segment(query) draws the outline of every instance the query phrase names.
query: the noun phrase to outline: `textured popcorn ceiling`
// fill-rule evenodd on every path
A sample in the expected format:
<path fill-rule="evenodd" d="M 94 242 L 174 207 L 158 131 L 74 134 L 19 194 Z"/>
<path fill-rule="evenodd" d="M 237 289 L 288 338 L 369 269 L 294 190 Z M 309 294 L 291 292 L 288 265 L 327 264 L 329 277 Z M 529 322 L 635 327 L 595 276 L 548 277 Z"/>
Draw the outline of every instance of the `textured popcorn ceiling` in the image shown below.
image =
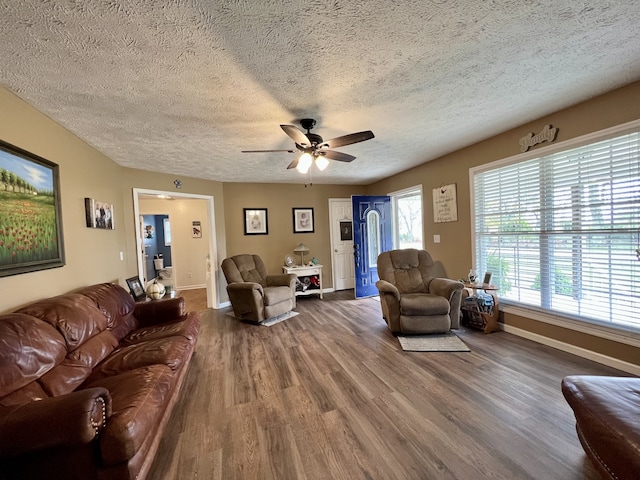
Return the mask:
<path fill-rule="evenodd" d="M 554 111 L 640 79 L 640 2 L 636 0 L 311 0 L 206 0 L 140 1 L 110 0 L 0 0 L 0 83 L 121 165 L 219 181 L 304 182 L 303 176 L 285 168 L 295 155 L 286 153 L 241 154 L 244 149 L 288 149 L 294 144 L 278 126 L 311 116 L 319 121 L 314 131 L 327 139 L 362 130 L 373 130 L 376 139 L 336 149 L 358 157 L 352 164 L 333 162 L 323 173 L 313 172 L 313 183 L 368 183 L 425 162 Z"/>

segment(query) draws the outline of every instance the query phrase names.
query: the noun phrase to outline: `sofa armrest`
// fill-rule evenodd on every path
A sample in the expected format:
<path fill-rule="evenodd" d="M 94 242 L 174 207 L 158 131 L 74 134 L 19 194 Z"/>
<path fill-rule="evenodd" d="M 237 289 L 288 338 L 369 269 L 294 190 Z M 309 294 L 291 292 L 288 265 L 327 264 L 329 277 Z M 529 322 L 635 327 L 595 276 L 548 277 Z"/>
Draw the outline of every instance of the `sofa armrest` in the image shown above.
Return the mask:
<path fill-rule="evenodd" d="M 446 278 L 433 278 L 429 283 L 428 289 L 428 293 L 441 296 L 446 298 L 450 300 L 456 292 L 460 291 L 465 287 L 462 283 L 458 281 Z"/>
<path fill-rule="evenodd" d="M 89 443 L 104 429 L 107 420 L 111 415 L 111 398 L 107 389 L 101 388 L 91 388 L 56 397 L 50 397 L 15 407 L 7 407 L 0 410 L 0 459 L 48 448 L 70 446 Z"/>
<path fill-rule="evenodd" d="M 163 299 L 145 302 L 136 303 L 134 313 L 134 315 L 138 321 L 140 327 L 144 327 L 174 321 L 186 314 L 185 300 L 181 297 Z"/>
<path fill-rule="evenodd" d="M 451 328 L 456 329 L 460 328 L 461 307 L 464 285 L 458 281 L 446 278 L 433 278 L 429 284 L 429 293 L 441 296 L 447 298 L 450 304 L 450 312 Z"/>
<path fill-rule="evenodd" d="M 398 302 L 400 299 L 400 295 L 399 291 L 396 286 L 385 280 L 378 280 L 376 283 L 376 287 L 381 295 L 385 294 L 389 294 L 393 296 Z"/>
<path fill-rule="evenodd" d="M 295 291 L 296 274 L 279 274 L 277 275 L 267 275 L 266 280 L 268 286 L 288 286 Z"/>
<path fill-rule="evenodd" d="M 400 323 L 400 293 L 396 286 L 385 280 L 377 280 L 376 285 L 380 295 L 380 301 L 383 317 L 392 333 L 396 334 L 401 332 Z"/>
<path fill-rule="evenodd" d="M 239 294 L 246 293 L 251 295 L 254 290 L 263 295 L 263 288 L 261 284 L 253 282 L 236 282 L 227 285 L 227 289 L 229 293 L 233 292 Z"/>

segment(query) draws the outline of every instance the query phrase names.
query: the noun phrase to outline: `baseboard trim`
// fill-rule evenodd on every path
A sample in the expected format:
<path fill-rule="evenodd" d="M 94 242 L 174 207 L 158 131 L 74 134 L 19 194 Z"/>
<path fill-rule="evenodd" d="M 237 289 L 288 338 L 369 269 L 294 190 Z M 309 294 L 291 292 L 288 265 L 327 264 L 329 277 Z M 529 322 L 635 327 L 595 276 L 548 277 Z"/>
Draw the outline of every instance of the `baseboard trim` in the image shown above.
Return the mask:
<path fill-rule="evenodd" d="M 174 290 L 178 291 L 185 290 L 206 289 L 206 284 L 201 284 L 203 285 L 199 285 L 179 286 L 173 286 Z"/>
<path fill-rule="evenodd" d="M 563 342 L 516 327 L 499 323 L 499 328 L 504 331 L 533 341 L 595 362 L 638 376 L 640 376 L 640 366 L 611 357 Z"/>

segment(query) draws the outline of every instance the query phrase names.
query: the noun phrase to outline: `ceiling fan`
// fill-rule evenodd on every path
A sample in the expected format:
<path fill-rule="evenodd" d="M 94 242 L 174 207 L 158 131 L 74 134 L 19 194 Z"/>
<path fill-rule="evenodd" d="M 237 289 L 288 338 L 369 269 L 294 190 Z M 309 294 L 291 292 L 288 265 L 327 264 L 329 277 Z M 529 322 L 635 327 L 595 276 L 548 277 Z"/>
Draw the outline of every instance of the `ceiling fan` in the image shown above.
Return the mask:
<path fill-rule="evenodd" d="M 245 150 L 241 153 L 277 152 L 300 153 L 287 167 L 287 169 L 295 168 L 302 173 L 307 173 L 314 161 L 319 170 L 324 170 L 328 164 L 328 160 L 333 160 L 345 162 L 352 162 L 356 157 L 351 155 L 335 151 L 330 149 L 344 146 L 360 142 L 374 138 L 373 131 L 365 131 L 349 134 L 324 141 L 320 135 L 311 133 L 311 129 L 316 125 L 316 120 L 307 118 L 300 121 L 302 128 L 308 131 L 306 134 L 297 127 L 293 125 L 279 125 L 282 129 L 295 143 L 296 150 L 291 149 L 285 150 Z"/>

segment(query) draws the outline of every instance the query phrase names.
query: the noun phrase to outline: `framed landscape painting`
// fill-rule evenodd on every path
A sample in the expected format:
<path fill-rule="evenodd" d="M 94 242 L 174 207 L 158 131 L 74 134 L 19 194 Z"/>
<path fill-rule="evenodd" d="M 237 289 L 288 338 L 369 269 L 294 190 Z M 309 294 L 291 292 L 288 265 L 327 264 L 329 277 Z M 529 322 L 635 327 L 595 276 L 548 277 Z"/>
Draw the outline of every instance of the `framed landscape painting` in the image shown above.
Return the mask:
<path fill-rule="evenodd" d="M 58 165 L 0 140 L 0 276 L 15 275 L 45 269 L 60 267 L 65 265 L 62 228 Z"/>

